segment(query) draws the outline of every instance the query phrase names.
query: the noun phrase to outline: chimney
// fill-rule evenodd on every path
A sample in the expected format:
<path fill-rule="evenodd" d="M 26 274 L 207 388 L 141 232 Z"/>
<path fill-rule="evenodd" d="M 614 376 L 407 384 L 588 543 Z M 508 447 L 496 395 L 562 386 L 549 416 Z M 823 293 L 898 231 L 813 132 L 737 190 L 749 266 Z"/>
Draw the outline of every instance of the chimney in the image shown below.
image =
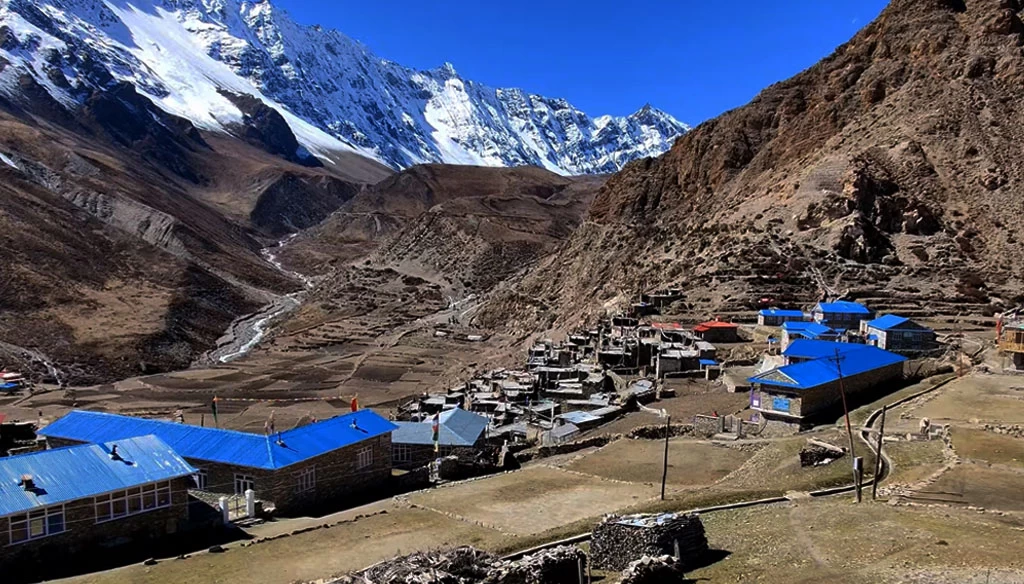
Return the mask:
<path fill-rule="evenodd" d="M 118 452 L 118 448 L 116 444 L 113 444 L 111 448 L 110 457 L 113 460 L 123 460 Z"/>
<path fill-rule="evenodd" d="M 30 474 L 23 474 L 19 483 L 19 485 L 23 487 L 25 491 L 31 491 L 35 489 L 34 477 Z"/>

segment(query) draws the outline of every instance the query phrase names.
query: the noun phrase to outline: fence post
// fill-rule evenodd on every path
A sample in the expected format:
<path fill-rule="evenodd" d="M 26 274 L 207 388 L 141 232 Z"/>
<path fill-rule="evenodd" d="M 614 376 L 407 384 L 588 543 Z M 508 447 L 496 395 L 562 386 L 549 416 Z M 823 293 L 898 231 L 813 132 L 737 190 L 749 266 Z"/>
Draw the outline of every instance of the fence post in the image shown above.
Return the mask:
<path fill-rule="evenodd" d="M 251 518 L 255 516 L 255 492 L 251 489 L 247 489 L 245 492 L 246 516 Z"/>
<path fill-rule="evenodd" d="M 230 514 L 228 502 L 228 498 L 224 496 L 219 498 L 219 506 L 221 511 L 222 517 L 224 524 L 230 524 Z"/>

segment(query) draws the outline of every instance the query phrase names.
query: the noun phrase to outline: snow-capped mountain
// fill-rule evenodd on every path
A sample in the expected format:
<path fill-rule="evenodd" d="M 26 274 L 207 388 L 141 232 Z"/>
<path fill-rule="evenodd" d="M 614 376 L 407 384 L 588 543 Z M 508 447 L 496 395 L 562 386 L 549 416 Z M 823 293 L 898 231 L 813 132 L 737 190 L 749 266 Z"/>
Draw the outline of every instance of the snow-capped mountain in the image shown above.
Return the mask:
<path fill-rule="evenodd" d="M 28 75 L 56 99 L 71 108 L 95 89 L 126 81 L 167 112 L 186 118 L 203 129 L 231 133 L 246 117 L 230 94 L 250 94 L 281 113 L 303 148 L 327 160 L 332 152 L 354 151 L 398 168 L 428 161 L 495 166 L 538 165 L 560 173 L 577 174 L 616 171 L 631 159 L 662 154 L 689 127 L 649 105 L 628 116 L 591 118 L 563 99 L 546 98 L 517 89 L 496 89 L 460 77 L 450 63 L 429 71 L 417 71 L 377 57 L 366 47 L 336 31 L 300 25 L 265 0 L 0 0 L 0 94 L 16 96 Z"/>

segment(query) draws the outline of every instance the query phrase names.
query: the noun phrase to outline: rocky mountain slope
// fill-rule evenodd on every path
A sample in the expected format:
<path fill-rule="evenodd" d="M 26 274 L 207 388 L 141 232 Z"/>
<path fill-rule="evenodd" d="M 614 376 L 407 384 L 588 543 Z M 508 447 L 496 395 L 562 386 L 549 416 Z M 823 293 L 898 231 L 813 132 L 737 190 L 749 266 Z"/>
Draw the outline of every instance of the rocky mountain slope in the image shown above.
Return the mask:
<path fill-rule="evenodd" d="M 695 317 L 749 310 L 761 303 L 802 304 L 828 296 L 866 299 L 877 307 L 912 314 L 989 312 L 1020 297 L 1024 268 L 1018 261 L 1024 246 L 1016 225 L 1024 210 L 1024 160 L 1019 145 L 1024 137 L 1024 111 L 1020 97 L 1024 71 L 1024 28 L 1019 0 L 893 0 L 878 18 L 828 58 L 791 79 L 767 88 L 751 103 L 695 128 L 659 159 L 634 162 L 610 179 L 597 196 L 585 223 L 560 250 L 525 277 L 516 290 L 494 299 L 480 317 L 483 324 L 506 324 L 524 333 L 543 327 L 569 325 L 594 312 L 620 307 L 643 291 L 663 286 L 683 287 Z"/>
<path fill-rule="evenodd" d="M 311 272 L 323 272 L 325 265 L 343 266 L 357 262 L 398 269 L 404 273 L 416 274 L 443 284 L 444 289 L 453 296 L 484 292 L 548 254 L 579 225 L 604 177 L 594 176 L 567 178 L 533 166 L 511 169 L 448 165 L 417 165 L 360 192 L 326 220 L 289 243 L 281 257 L 289 265 Z"/>
<path fill-rule="evenodd" d="M 129 84 L 121 83 L 83 95 L 80 102 L 58 102 L 28 74 L 17 79 L 18 91 L 0 99 L 0 302 L 0 362 L 22 369 L 36 362 L 31 372 L 52 377 L 53 371 L 41 366 L 41 355 L 58 366 L 66 380 L 83 384 L 147 372 L 186 367 L 202 352 L 210 348 L 234 319 L 299 286 L 263 259 L 259 250 L 282 235 L 318 223 L 366 185 L 391 174 L 383 165 L 352 155 L 327 168 L 280 156 L 257 121 L 251 123 L 253 139 L 244 141 L 200 131 L 188 121 L 165 112 Z M 287 127 L 270 132 L 279 140 L 295 139 Z"/>
<path fill-rule="evenodd" d="M 1 0 L 0 5 L 0 93 L 19 93 L 19 80 L 30 76 L 42 91 L 67 106 L 84 101 L 92 91 L 125 82 L 167 112 L 192 122 L 199 129 L 235 135 L 301 164 L 335 160 L 343 153 L 360 153 L 397 168 L 428 162 L 506 166 L 537 165 L 565 175 L 618 171 L 627 161 L 663 153 L 688 127 L 649 105 L 628 116 L 591 118 L 566 101 L 530 94 L 518 89 L 495 89 L 460 77 L 449 63 L 431 71 L 416 71 L 379 58 L 362 45 L 336 31 L 297 24 L 268 1 L 214 0 Z M 294 141 L 281 139 L 282 127 L 290 127 Z"/>

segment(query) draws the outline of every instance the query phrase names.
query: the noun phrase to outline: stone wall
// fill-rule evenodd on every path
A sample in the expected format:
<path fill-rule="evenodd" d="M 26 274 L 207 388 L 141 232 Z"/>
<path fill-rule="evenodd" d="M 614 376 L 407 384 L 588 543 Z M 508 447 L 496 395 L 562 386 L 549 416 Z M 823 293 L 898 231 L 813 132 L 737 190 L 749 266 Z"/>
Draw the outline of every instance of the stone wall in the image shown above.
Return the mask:
<path fill-rule="evenodd" d="M 390 435 L 384 434 L 281 469 L 269 470 L 185 458 L 196 468 L 207 472 L 207 491 L 230 494 L 235 492 L 235 475 L 243 475 L 253 479 L 255 492 L 258 499 L 265 502 L 272 502 L 277 512 L 287 514 L 319 505 L 340 503 L 347 496 L 358 494 L 387 482 L 391 475 L 391 450 Z M 304 491 L 300 489 L 299 475 L 312 467 L 315 478 L 313 489 Z M 358 467 L 358 452 L 368 446 L 372 452 L 372 463 L 363 469 Z"/>
<path fill-rule="evenodd" d="M 192 478 L 186 477 L 171 481 L 171 506 L 99 523 L 95 522 L 97 518 L 94 499 L 90 497 L 66 503 L 64 511 L 65 531 L 55 535 L 10 545 L 10 517 L 0 518 L 0 564 L 5 574 L 19 574 L 21 570 L 32 569 L 39 580 L 39 568 L 51 564 L 71 561 L 75 558 L 85 558 L 121 545 L 143 546 L 152 545 L 163 537 L 175 534 L 188 528 L 189 504 L 188 490 L 192 485 Z"/>
<path fill-rule="evenodd" d="M 694 417 L 693 432 L 696 436 L 707 437 L 713 436 L 724 431 L 724 418 L 713 416 L 697 415 Z"/>
<path fill-rule="evenodd" d="M 702 522 L 697 515 L 662 514 L 664 515 L 651 515 L 609 516 L 593 530 L 591 541 L 591 559 L 594 568 L 612 571 L 623 571 L 632 562 L 646 556 L 678 556 L 683 565 L 694 565 L 706 555 L 709 548 Z"/>

